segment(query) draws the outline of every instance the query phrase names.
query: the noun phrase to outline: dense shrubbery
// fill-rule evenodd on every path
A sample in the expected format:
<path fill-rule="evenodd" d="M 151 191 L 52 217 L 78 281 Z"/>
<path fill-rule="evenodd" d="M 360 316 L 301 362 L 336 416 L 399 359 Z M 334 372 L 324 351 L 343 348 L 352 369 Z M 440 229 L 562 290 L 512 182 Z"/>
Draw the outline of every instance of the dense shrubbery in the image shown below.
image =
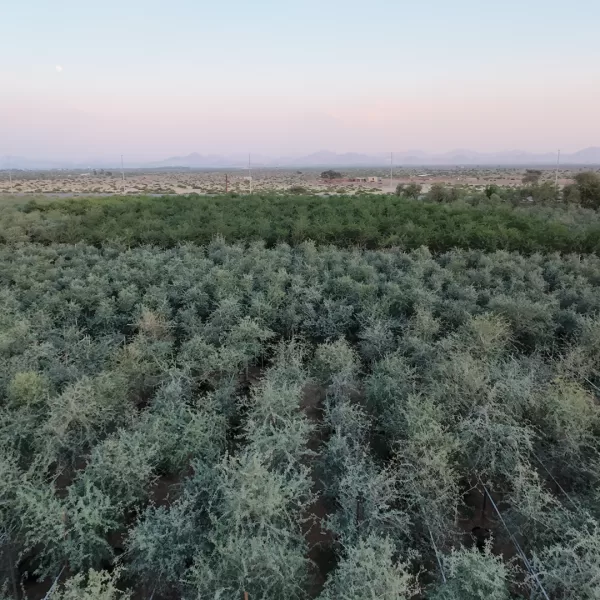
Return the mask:
<path fill-rule="evenodd" d="M 21 244 L 0 247 L 0 547 L 7 589 L 26 572 L 50 581 L 67 565 L 69 578 L 59 583 L 55 597 L 125 599 L 133 589 L 148 597 L 219 598 L 303 598 L 312 587 L 310 515 L 318 490 L 325 512 L 321 519 L 337 562 L 320 593 L 322 599 L 409 598 L 420 592 L 438 600 L 527 597 L 537 584 L 505 553 L 513 548 L 506 531 L 488 508 L 481 523 L 481 485 L 489 489 L 553 599 L 595 599 L 600 541 L 600 453 L 600 257 L 454 250 L 434 257 L 425 247 L 412 252 L 343 250 L 306 243 L 267 249 L 260 243 L 234 247 L 218 239 L 205 247 L 186 245 L 170 249 Z M 481 552 L 474 548 L 469 535 L 474 523 L 491 529 L 492 538 Z M 315 388 L 324 396 L 317 422 L 304 411 Z M 480 501 L 465 498 L 469 489 Z"/>
<path fill-rule="evenodd" d="M 490 251 L 502 249 L 524 252 L 551 251 L 590 253 L 600 251 L 600 217 L 596 212 L 569 205 L 548 205 L 522 206 L 521 200 L 530 194 L 527 190 L 501 189 L 505 202 L 493 193 L 494 200 L 481 193 L 456 201 L 461 195 L 459 188 L 445 188 L 437 186 L 428 193 L 429 202 L 391 195 L 323 197 L 295 195 L 286 196 L 216 197 L 187 196 L 162 198 L 148 197 L 123 197 L 63 200 L 3 207 L 1 214 L 0 242 L 34 241 L 46 244 L 86 242 L 96 244 L 112 241 L 128 246 L 144 244 L 172 247 L 185 242 L 207 244 L 218 234 L 230 242 L 264 241 L 269 247 L 282 242 L 294 245 L 309 239 L 318 243 L 345 246 L 417 248 L 426 244 L 434 253 L 455 248 L 476 248 Z M 541 186 L 534 194 L 552 193 Z"/>

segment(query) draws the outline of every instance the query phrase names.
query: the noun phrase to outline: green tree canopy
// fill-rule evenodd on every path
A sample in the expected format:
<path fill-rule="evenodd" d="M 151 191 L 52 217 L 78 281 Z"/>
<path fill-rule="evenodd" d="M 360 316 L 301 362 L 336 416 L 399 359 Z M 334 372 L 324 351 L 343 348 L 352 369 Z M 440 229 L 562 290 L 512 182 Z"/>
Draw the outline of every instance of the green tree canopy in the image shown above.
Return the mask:
<path fill-rule="evenodd" d="M 596 209 L 600 208 L 600 175 L 595 172 L 589 171 L 585 172 L 579 173 L 574 177 L 581 203 L 585 207 Z"/>

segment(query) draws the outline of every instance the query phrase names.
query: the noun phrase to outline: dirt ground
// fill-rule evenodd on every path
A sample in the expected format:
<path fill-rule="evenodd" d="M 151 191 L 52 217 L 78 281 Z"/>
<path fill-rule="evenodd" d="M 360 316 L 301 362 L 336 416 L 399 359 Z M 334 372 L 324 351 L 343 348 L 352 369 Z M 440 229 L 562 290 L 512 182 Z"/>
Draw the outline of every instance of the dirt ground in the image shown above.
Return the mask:
<path fill-rule="evenodd" d="M 309 449 L 316 454 L 310 462 L 311 472 L 313 480 L 313 492 L 317 495 L 315 501 L 308 507 L 307 514 L 303 515 L 306 520 L 303 524 L 304 535 L 308 545 L 308 555 L 313 564 L 313 579 L 310 591 L 310 597 L 317 597 L 322 590 L 328 574 L 335 567 L 334 535 L 324 527 L 324 523 L 330 514 L 331 509 L 323 496 L 324 484 L 317 474 L 315 467 L 316 456 L 325 440 L 325 433 L 322 421 L 323 417 L 322 406 L 325 396 L 325 389 L 316 385 L 307 385 L 304 391 L 301 407 L 314 428 L 309 444 Z"/>
<path fill-rule="evenodd" d="M 353 194 L 359 192 L 390 192 L 400 183 L 420 183 L 425 191 L 434 183 L 441 183 L 481 188 L 489 184 L 508 186 L 520 186 L 525 169 L 499 167 L 477 168 L 470 167 L 426 168 L 395 167 L 392 180 L 388 169 L 358 168 L 336 169 L 343 177 L 329 182 L 320 179 L 321 169 L 256 169 L 252 171 L 252 182 L 248 178 L 248 172 L 244 170 L 221 170 L 215 171 L 187 169 L 155 171 L 149 170 L 125 169 L 123 173 L 117 170 L 70 171 L 66 170 L 34 171 L 0 171 L 0 194 L 66 196 L 88 195 L 139 194 L 220 194 L 226 191 L 242 193 L 271 191 L 304 191 L 312 193 L 336 193 Z M 573 175 L 583 169 L 566 168 L 559 170 L 559 184 L 564 185 L 570 182 Z M 555 174 L 554 169 L 546 169 L 541 180 L 554 180 Z M 367 177 L 377 178 L 374 182 L 357 182 L 352 180 Z"/>

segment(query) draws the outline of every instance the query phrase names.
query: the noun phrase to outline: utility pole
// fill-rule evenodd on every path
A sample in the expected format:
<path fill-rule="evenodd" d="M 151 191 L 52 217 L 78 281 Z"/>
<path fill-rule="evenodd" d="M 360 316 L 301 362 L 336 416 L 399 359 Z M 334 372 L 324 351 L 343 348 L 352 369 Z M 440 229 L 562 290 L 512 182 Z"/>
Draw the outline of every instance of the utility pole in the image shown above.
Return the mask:
<path fill-rule="evenodd" d="M 252 193 L 252 183 L 251 164 L 251 156 L 249 152 L 248 157 L 248 164 L 249 184 L 249 189 L 251 195 Z"/>
<path fill-rule="evenodd" d="M 557 162 L 555 176 L 555 187 L 558 187 L 558 172 L 560 161 L 560 150 L 559 148 L 557 158 Z"/>
<path fill-rule="evenodd" d="M 228 175 L 226 172 L 225 177 L 225 193 L 228 193 Z"/>
<path fill-rule="evenodd" d="M 123 155 L 121 155 L 121 163 L 122 181 L 122 191 L 124 195 L 125 193 L 125 180 L 124 176 L 123 159 Z"/>
<path fill-rule="evenodd" d="M 12 170 L 11 157 L 9 154 L 8 158 L 9 176 L 9 183 L 10 191 L 11 195 L 13 193 L 12 176 Z"/>
<path fill-rule="evenodd" d="M 390 152 L 390 192 L 393 192 L 393 152 Z"/>

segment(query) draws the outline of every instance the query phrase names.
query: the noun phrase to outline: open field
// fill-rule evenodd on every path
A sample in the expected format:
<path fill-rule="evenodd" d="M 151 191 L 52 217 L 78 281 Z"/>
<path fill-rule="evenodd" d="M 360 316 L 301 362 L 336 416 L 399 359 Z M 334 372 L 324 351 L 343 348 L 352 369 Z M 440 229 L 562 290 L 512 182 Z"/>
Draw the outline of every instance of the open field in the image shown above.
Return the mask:
<path fill-rule="evenodd" d="M 124 192 L 128 194 L 185 194 L 189 193 L 216 194 L 225 192 L 227 175 L 229 192 L 247 193 L 249 189 L 248 172 L 241 170 L 223 170 L 213 171 L 188 169 L 152 170 L 124 169 L 125 180 L 124 184 L 119 169 L 95 170 L 85 171 L 54 170 L 50 171 L 12 171 L 12 188 L 7 170 L 0 171 L 0 193 L 36 194 L 120 194 Z M 390 189 L 389 168 L 335 168 L 345 176 L 342 180 L 327 183 L 320 179 L 320 173 L 325 169 L 252 169 L 253 191 L 285 191 L 295 186 L 299 186 L 312 193 L 346 193 L 386 191 Z M 415 182 L 424 185 L 425 192 L 435 182 L 481 188 L 490 183 L 508 186 L 519 186 L 526 168 L 492 167 L 477 168 L 471 167 L 435 167 L 409 168 L 395 167 L 392 188 L 401 183 Z M 585 168 L 568 167 L 559 169 L 559 183 L 563 185 L 570 182 L 573 175 Z M 379 177 L 382 181 L 373 183 L 348 181 L 357 177 Z M 554 168 L 541 168 L 544 172 L 543 180 L 554 181 Z"/>
<path fill-rule="evenodd" d="M 523 202 L 519 194 L 500 189 L 445 203 L 385 194 L 320 196 L 267 193 L 250 196 L 124 196 L 60 199 L 8 198 L 0 205 L 0 598 L 41 600 L 56 581 L 51 600 L 244 600 L 342 600 L 508 600 L 512 599 L 597 600 L 600 538 L 600 228 L 599 212 L 575 204 Z"/>

